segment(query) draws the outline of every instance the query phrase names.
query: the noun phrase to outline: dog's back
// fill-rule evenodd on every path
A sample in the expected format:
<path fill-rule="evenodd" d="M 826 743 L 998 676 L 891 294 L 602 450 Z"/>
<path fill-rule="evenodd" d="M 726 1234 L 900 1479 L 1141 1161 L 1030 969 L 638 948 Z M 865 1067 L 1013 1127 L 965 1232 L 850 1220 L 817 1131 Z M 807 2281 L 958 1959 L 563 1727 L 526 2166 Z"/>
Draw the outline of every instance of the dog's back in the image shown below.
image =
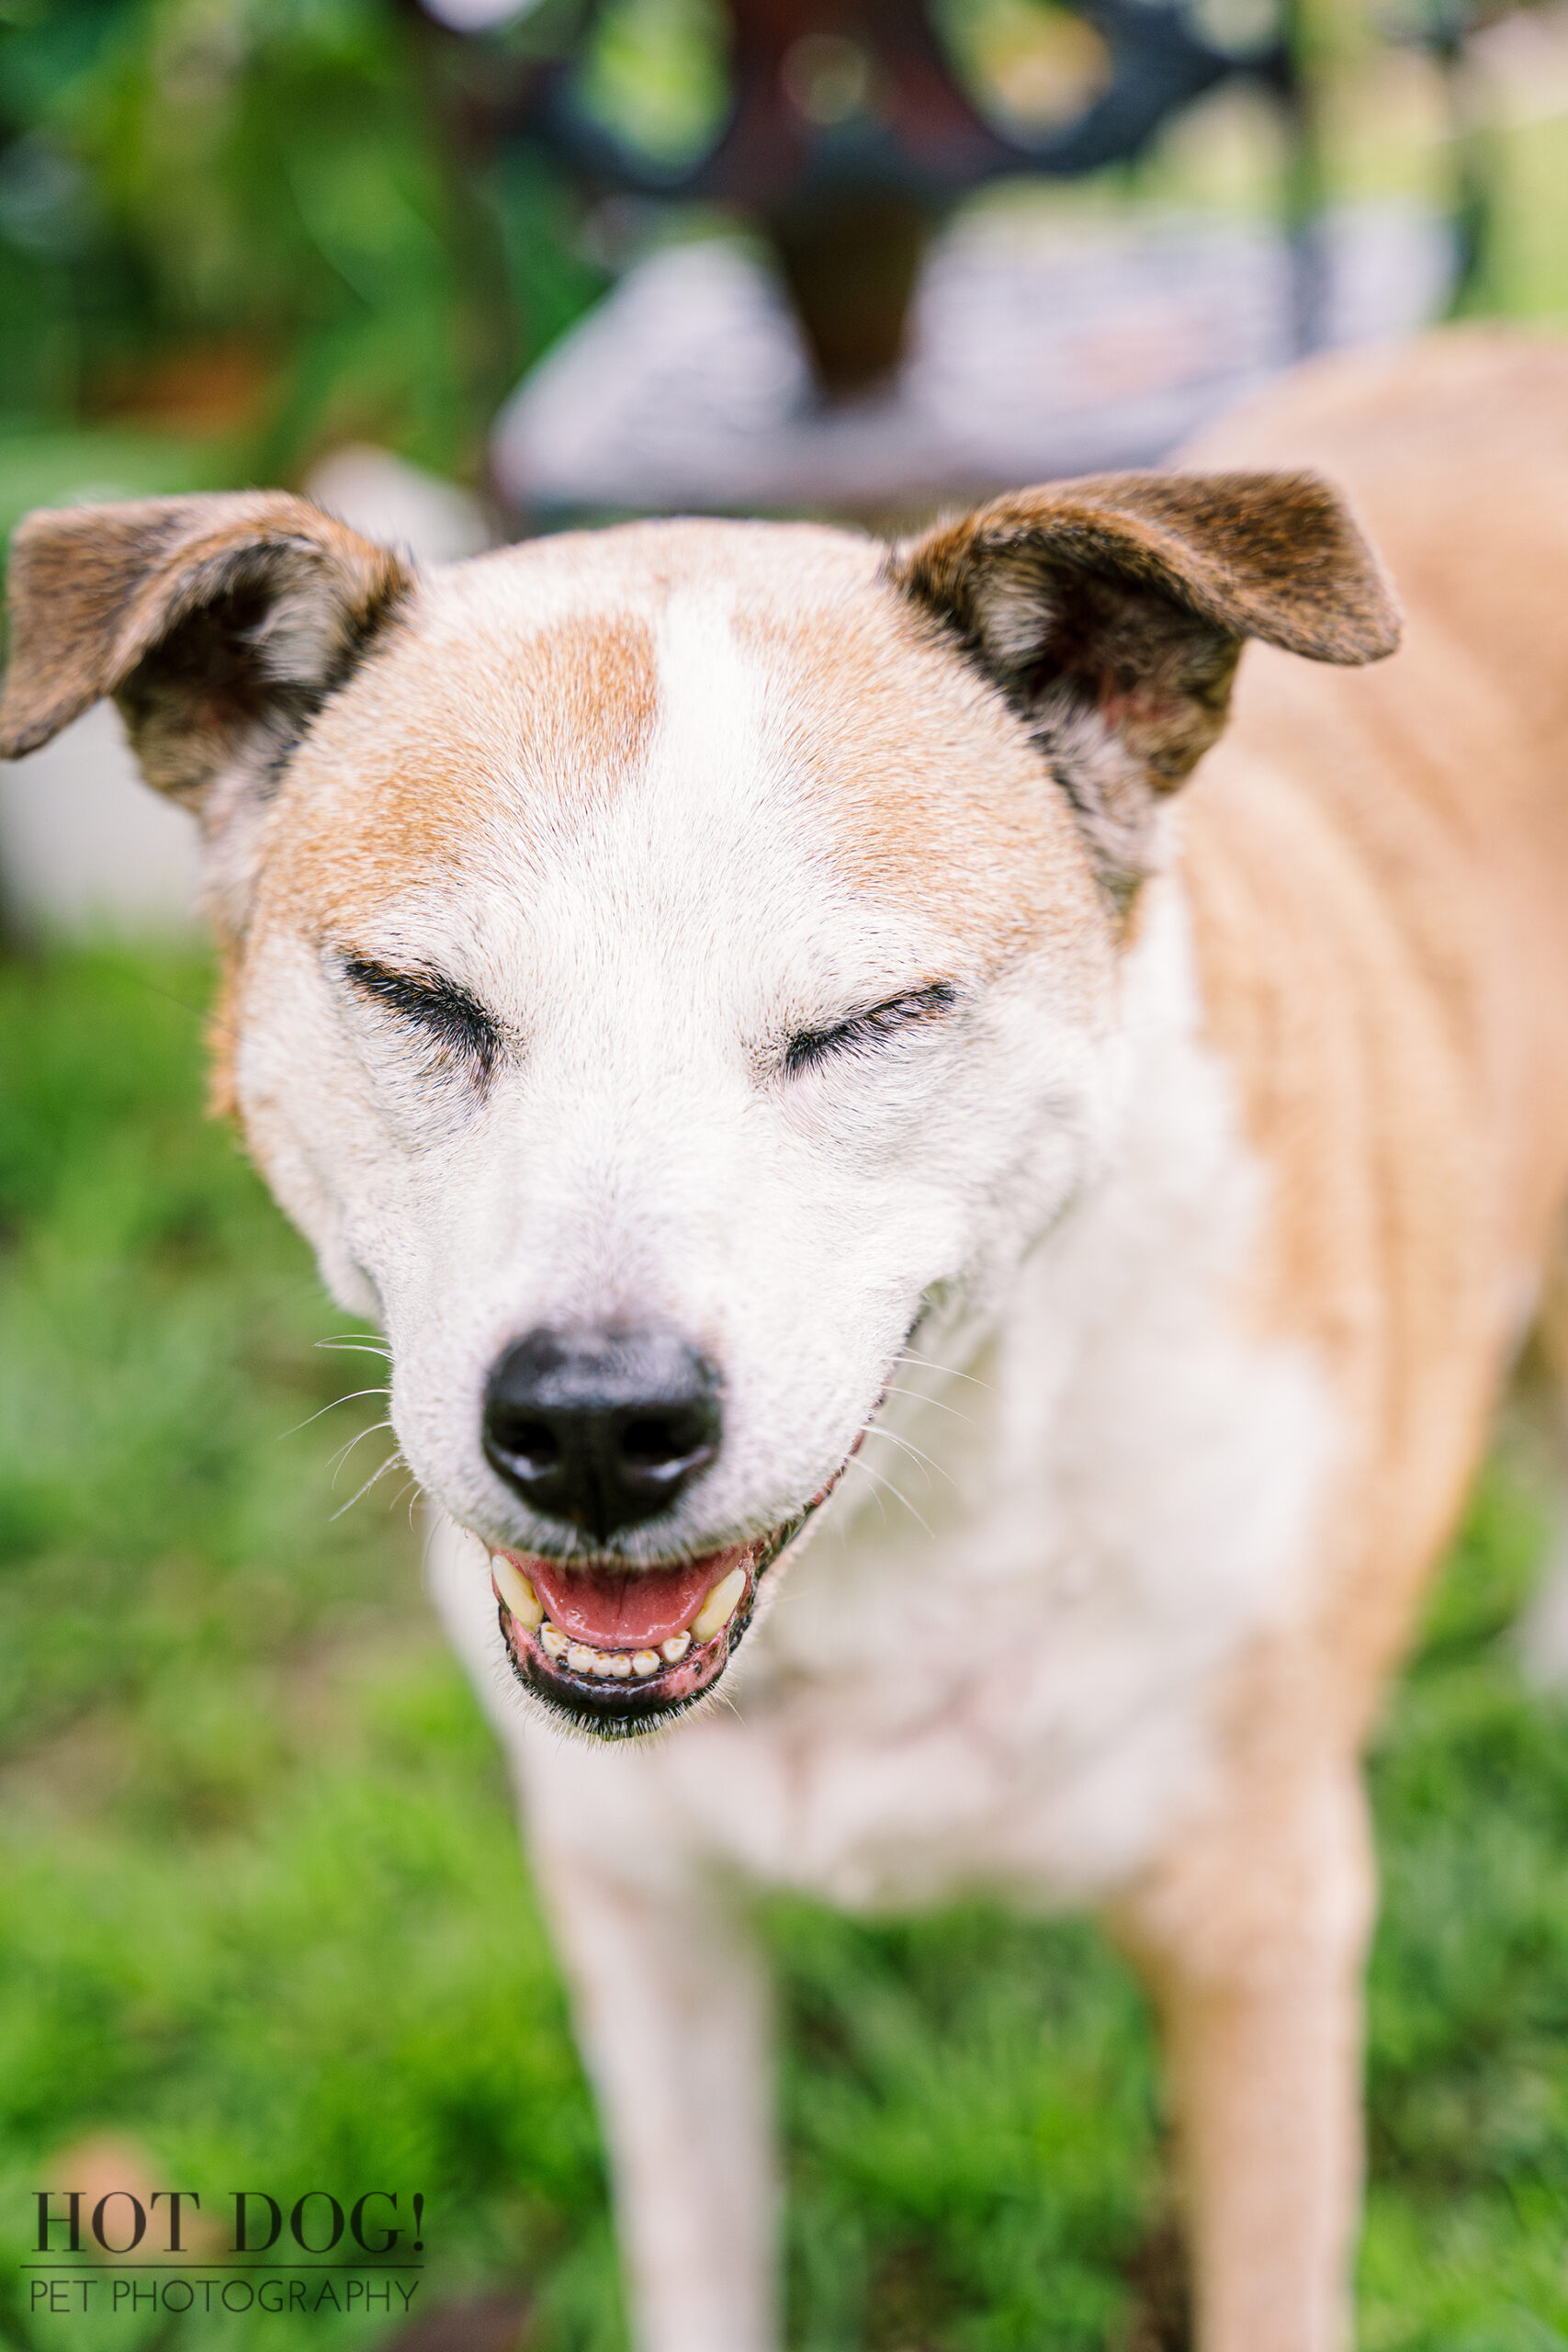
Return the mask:
<path fill-rule="evenodd" d="M 1193 447 L 1191 464 L 1309 464 L 1348 492 L 1392 573 L 1406 618 L 1398 661 L 1359 673 L 1304 667 L 1258 645 L 1242 668 L 1232 726 L 1187 796 L 1185 869 L 1196 912 L 1211 1034 L 1242 1083 L 1252 1136 L 1274 1172 L 1274 1297 L 1262 1311 L 1312 1336 L 1353 1398 L 1371 1471 L 1370 1511 L 1350 1543 L 1331 1633 L 1351 1708 L 1370 1705 L 1483 1441 L 1495 1384 L 1534 1313 L 1568 1184 L 1568 355 L 1555 344 L 1479 331 L 1306 368 Z"/>

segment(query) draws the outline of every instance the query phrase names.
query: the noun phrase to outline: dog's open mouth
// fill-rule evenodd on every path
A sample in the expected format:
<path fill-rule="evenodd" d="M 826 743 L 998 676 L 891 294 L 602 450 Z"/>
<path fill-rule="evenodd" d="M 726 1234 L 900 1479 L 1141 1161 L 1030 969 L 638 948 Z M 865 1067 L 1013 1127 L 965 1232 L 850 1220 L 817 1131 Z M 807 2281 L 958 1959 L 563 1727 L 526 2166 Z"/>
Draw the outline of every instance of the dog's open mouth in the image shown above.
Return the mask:
<path fill-rule="evenodd" d="M 635 1568 L 614 1563 L 570 1563 L 541 1555 L 502 1549 L 491 1551 L 491 1579 L 509 1663 L 523 1686 L 573 1724 L 608 1737 L 633 1736 L 675 1718 L 717 1682 L 750 1624 L 761 1580 L 829 1498 L 864 1442 L 869 1420 L 857 1433 L 845 1460 L 805 1506 L 764 1535 L 690 1559 Z"/>
<path fill-rule="evenodd" d="M 581 1725 L 611 1736 L 633 1734 L 683 1711 L 719 1679 L 750 1623 L 761 1579 L 825 1496 L 764 1537 L 665 1566 L 632 1569 L 603 1566 L 571 1566 L 536 1555 L 508 1551 L 492 1553 L 491 1575 L 510 1662 L 525 1686 Z"/>

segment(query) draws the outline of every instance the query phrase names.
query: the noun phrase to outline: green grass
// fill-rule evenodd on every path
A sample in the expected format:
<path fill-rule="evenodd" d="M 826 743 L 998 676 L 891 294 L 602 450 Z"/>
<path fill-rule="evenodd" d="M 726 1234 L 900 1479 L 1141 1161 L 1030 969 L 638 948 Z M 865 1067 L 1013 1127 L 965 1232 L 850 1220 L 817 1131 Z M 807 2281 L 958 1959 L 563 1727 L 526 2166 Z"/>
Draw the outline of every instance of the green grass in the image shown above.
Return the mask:
<path fill-rule="evenodd" d="M 381 1417 L 377 1357 L 318 1347 L 346 1329 L 225 1130 L 199 1118 L 201 969 L 150 957 L 80 956 L 0 967 L 0 2339 L 17 2346 L 374 2343 L 387 2321 L 323 2313 L 314 2322 L 32 2319 L 17 2282 L 36 2187 L 65 2185 L 60 2155 L 106 2133 L 128 2144 L 161 2185 L 423 2191 L 430 2299 L 517 2285 L 534 2297 L 536 2352 L 607 2352 L 623 2343 L 597 2136 L 491 1739 L 427 1613 L 405 1504 L 382 1507 L 395 1476 L 336 1518 L 389 1440 L 371 1432 L 334 1474 L 336 1450 Z M 874 1928 L 784 1903 L 765 1915 L 784 1987 L 793 2352 L 1058 2352 L 1122 2343 L 1166 2209 L 1153 2039 L 1136 1986 L 1088 1925 L 1025 1926 L 980 1910 Z M 1531 2352 L 1568 2343 L 1568 1724 L 1520 1688 L 1506 1638 L 1540 1549 L 1542 1523 L 1527 1490 L 1499 1470 L 1484 1483 L 1373 1765 L 1387 1896 L 1371 1981 L 1371 2178 L 1361 2339 L 1377 2352 Z"/>

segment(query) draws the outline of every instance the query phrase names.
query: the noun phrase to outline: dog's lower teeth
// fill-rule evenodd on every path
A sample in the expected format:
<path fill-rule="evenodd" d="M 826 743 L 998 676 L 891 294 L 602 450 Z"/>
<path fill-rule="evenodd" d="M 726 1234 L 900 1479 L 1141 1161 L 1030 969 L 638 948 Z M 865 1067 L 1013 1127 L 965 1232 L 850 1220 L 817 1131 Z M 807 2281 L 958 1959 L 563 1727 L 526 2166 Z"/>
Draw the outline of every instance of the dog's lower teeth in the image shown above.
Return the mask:
<path fill-rule="evenodd" d="M 711 1589 L 692 1627 L 693 1635 L 700 1643 L 712 1639 L 728 1624 L 734 1614 L 746 1589 L 748 1575 L 745 1566 L 738 1565 Z"/>
<path fill-rule="evenodd" d="M 712 1640 L 732 1619 L 748 1586 L 748 1569 L 743 1566 L 736 1566 L 712 1588 L 690 1629 L 666 1638 L 656 1650 L 646 1648 L 631 1653 L 604 1651 L 580 1642 L 572 1642 L 546 1618 L 532 1584 L 510 1560 L 497 1555 L 491 1562 L 497 1587 L 513 1620 L 536 1634 L 546 1656 L 578 1674 L 602 1679 L 648 1679 L 660 1672 L 662 1663 L 679 1664 L 694 1645 Z"/>
<path fill-rule="evenodd" d="M 660 1661 L 653 1652 L 645 1650 L 634 1654 L 604 1652 L 583 1644 L 570 1643 L 558 1628 L 545 1620 L 539 1634 L 540 1645 L 547 1657 L 558 1663 L 563 1661 L 572 1671 L 599 1679 L 627 1679 L 635 1674 L 645 1677 L 658 1670 Z M 688 1636 L 680 1636 L 682 1650 L 688 1645 Z"/>

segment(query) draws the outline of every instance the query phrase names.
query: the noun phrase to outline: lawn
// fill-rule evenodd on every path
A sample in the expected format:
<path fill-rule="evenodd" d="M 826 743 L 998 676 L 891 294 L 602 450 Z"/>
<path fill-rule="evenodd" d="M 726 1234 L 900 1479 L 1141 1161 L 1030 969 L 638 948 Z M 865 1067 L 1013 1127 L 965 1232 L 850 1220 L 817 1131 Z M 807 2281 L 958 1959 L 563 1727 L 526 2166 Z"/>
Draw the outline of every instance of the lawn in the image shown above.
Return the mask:
<path fill-rule="evenodd" d="M 28 2311 L 33 2191 L 97 2169 L 215 2192 L 398 2189 L 425 2197 L 419 2309 L 502 2290 L 532 2299 L 530 2352 L 607 2352 L 623 2343 L 597 2135 L 488 1731 L 432 1623 L 399 1472 L 350 1501 L 387 1452 L 378 1355 L 360 1351 L 225 1129 L 200 1118 L 203 969 L 194 963 L 106 952 L 0 966 L 0 2233 L 6 2256 L 0 2332 L 12 2346 L 376 2344 L 400 2324 L 361 2310 L 279 2324 L 257 2312 L 183 2322 L 129 2309 L 64 2321 Z M 867 1928 L 789 1903 L 766 1914 L 785 1997 L 791 2344 L 796 2352 L 1058 2352 L 1175 2344 L 1157 2320 L 1169 2267 L 1159 2102 L 1148 2023 L 1135 1984 L 1087 1925 L 1020 1925 L 978 1910 Z M 1373 1771 L 1386 1888 L 1371 1996 L 1371 2179 L 1360 2315 L 1368 2352 L 1531 2352 L 1568 2343 L 1568 1723 L 1520 1684 L 1507 1635 L 1543 1546 L 1543 1517 L 1521 1475 L 1495 1467 L 1484 1482 L 1379 1747 Z"/>

